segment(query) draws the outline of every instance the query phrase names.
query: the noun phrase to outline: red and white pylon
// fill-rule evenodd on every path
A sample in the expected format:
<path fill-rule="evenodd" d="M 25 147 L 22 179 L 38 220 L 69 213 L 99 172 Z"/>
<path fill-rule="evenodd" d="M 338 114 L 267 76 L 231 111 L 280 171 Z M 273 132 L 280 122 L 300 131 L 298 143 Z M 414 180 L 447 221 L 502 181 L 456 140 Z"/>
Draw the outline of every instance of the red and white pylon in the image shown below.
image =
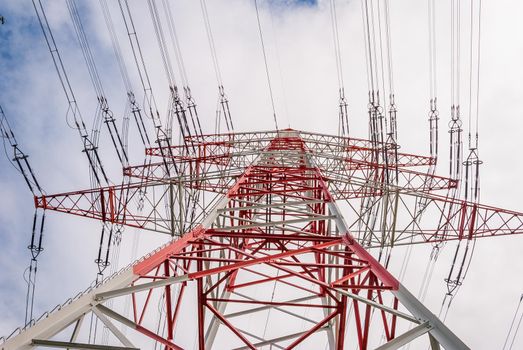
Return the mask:
<path fill-rule="evenodd" d="M 397 349 L 423 335 L 427 336 L 432 349 L 468 349 L 466 345 L 420 302 L 368 252 L 373 247 L 467 239 L 523 232 L 523 214 L 458 200 L 445 195 L 457 185 L 455 181 L 407 168 L 431 165 L 431 158 L 399 153 L 387 166 L 374 161 L 373 152 L 390 152 L 386 144 L 374 147 L 367 141 L 288 130 L 283 131 L 202 136 L 186 140 L 197 150 L 189 155 L 186 147 L 173 147 L 166 161 L 125 169 L 125 174 L 139 180 L 125 185 L 37 197 L 34 204 L 39 207 L 179 236 L 6 341 L 1 349 L 31 349 L 37 346 L 91 349 L 134 349 L 145 344 L 142 339 L 152 339 L 166 349 L 192 348 L 194 341 L 198 349 L 253 349 L 265 347 L 291 349 L 301 345 L 308 350 L 326 346 L 330 349 Z M 110 330 L 117 345 L 88 344 L 79 340 L 82 336 L 82 322 L 91 312 Z M 193 191 L 215 193 L 212 204 L 199 210 L 200 220 L 188 220 L 181 198 Z M 129 313 L 108 307 L 106 301 L 130 298 L 131 309 Z M 134 196 L 146 188 L 146 200 L 140 211 L 135 210 Z M 165 167 L 176 163 L 186 174 L 170 178 Z M 377 215 L 377 224 L 369 225 L 367 218 L 379 205 L 384 214 Z M 409 210 L 421 197 L 425 202 L 424 214 Z M 344 218 L 336 200 L 347 200 L 348 208 Z M 362 198 L 370 199 L 364 213 L 358 204 Z M 386 173 L 394 171 L 395 181 L 385 181 Z M 147 149 L 149 155 L 167 154 L 156 149 Z"/>

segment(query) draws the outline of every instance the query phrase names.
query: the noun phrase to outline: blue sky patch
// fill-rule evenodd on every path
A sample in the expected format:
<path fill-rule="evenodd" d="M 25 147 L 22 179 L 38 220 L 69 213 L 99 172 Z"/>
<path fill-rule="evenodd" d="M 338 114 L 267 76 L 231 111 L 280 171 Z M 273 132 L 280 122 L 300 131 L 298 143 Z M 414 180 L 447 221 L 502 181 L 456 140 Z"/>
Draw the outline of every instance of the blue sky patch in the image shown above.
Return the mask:
<path fill-rule="evenodd" d="M 269 0 L 270 5 L 273 6 L 312 6 L 310 7 L 315 6 L 319 3 L 318 2 L 317 0 Z"/>

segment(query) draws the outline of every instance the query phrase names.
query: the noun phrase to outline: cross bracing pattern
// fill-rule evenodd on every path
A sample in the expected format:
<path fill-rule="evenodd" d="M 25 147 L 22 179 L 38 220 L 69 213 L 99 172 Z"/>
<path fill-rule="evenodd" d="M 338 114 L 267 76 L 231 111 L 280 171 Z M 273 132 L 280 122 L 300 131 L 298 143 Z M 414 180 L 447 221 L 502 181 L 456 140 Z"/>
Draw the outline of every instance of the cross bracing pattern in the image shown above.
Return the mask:
<path fill-rule="evenodd" d="M 345 200 L 350 203 L 352 221 L 348 221 L 348 229 L 372 247 L 386 245 L 421 243 L 435 243 L 439 241 L 516 233 L 523 233 L 523 219 L 520 213 L 450 198 L 449 193 L 458 186 L 456 180 L 415 170 L 417 167 L 430 165 L 430 158 L 397 152 L 397 164 L 381 165 L 371 160 L 373 151 L 369 141 L 301 132 L 303 142 L 308 155 L 321 170 L 322 175 L 334 200 Z M 124 173 L 136 181 L 126 184 L 53 195 L 35 197 L 35 207 L 64 212 L 119 224 L 171 234 L 185 230 L 187 223 L 174 220 L 172 213 L 163 208 L 166 199 L 173 207 L 181 198 L 190 196 L 191 190 L 202 190 L 226 195 L 237 179 L 259 155 L 277 136 L 278 131 L 271 132 L 213 135 L 189 140 L 195 148 L 195 155 L 184 155 L 184 146 L 172 147 L 173 153 L 168 160 L 124 168 Z M 382 237 L 373 231 L 381 232 L 381 228 L 374 229 L 364 222 L 359 203 L 362 197 L 374 199 L 366 210 L 371 212 L 373 207 L 378 205 L 385 194 L 394 205 L 380 210 L 400 211 L 395 221 L 387 224 L 395 226 L 391 237 Z M 189 172 L 184 176 L 172 178 L 167 175 L 165 168 L 174 169 L 176 163 L 178 168 L 187 167 Z M 134 205 L 133 200 L 143 191 L 155 193 L 154 200 L 147 198 Z M 423 226 L 418 220 L 425 211 L 436 220 Z M 397 184 L 384 186 L 384 177 L 391 172 L 397 179 Z M 412 204 L 422 199 L 425 207 L 415 212 L 411 211 Z M 158 148 L 148 148 L 146 153 L 161 158 Z M 181 219 L 185 221 L 182 213 L 176 213 Z M 141 205 L 139 215 L 137 205 Z"/>
<path fill-rule="evenodd" d="M 447 198 L 455 185 L 454 181 L 409 169 L 430 163 L 426 158 L 398 153 L 397 162 L 387 167 L 374 163 L 367 153 L 376 151 L 366 141 L 290 130 L 276 132 L 212 135 L 190 140 L 191 148 L 172 147 L 180 152 L 169 157 L 161 168 L 154 164 L 129 184 L 98 189 L 35 197 L 35 205 L 46 209 L 84 216 L 114 224 L 134 226 L 174 235 L 173 240 L 35 323 L 2 345 L 7 350 L 37 346 L 95 348 L 77 340 L 91 312 L 111 331 L 120 348 L 134 349 L 134 338 L 121 332 L 121 325 L 170 349 L 181 349 L 191 346 L 183 336 L 187 329 L 197 330 L 198 348 L 258 348 L 268 344 L 285 349 L 327 343 L 331 349 L 376 347 L 375 339 L 384 339 L 380 349 L 395 349 L 420 336 L 427 336 L 432 348 L 467 349 L 464 344 L 389 273 L 367 250 L 375 247 L 454 240 L 470 240 L 477 237 L 521 233 L 523 214 Z M 196 190 L 216 193 L 215 200 L 200 211 L 202 219 L 191 222 L 184 219 L 185 207 L 178 201 Z M 176 162 L 198 176 L 184 179 L 179 176 L 169 177 L 167 167 Z M 130 297 L 132 310 L 125 316 L 111 308 L 112 302 Z M 371 211 L 380 206 L 388 206 L 373 225 L 367 224 L 363 210 Z M 139 214 L 132 198 L 139 187 L 146 194 Z M 384 172 L 390 172 L 399 179 L 397 185 L 384 187 Z M 424 213 L 408 211 L 412 204 L 420 200 L 425 201 Z M 363 197 L 375 200 L 369 209 L 356 204 Z M 155 331 L 154 320 L 160 307 L 162 332 Z M 412 327 L 401 334 L 396 333 L 399 323 L 411 323 Z M 344 199 L 350 209 L 343 214 L 335 203 Z M 382 144 L 377 151 L 389 153 L 388 145 Z M 157 149 L 147 149 L 153 155 Z"/>

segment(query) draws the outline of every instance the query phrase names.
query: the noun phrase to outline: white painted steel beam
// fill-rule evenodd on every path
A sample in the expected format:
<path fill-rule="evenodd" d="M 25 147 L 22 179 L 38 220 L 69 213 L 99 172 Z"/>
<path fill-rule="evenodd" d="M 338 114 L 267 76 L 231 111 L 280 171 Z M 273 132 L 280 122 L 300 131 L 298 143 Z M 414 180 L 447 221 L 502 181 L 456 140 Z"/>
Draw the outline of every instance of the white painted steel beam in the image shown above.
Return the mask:
<path fill-rule="evenodd" d="M 36 324 L 22 332 L 18 335 L 6 341 L 2 346 L 2 350 L 27 350 L 33 348 L 32 341 L 36 339 L 44 340 L 49 339 L 60 332 L 71 324 L 90 311 L 95 301 L 95 296 L 97 293 L 117 289 L 131 284 L 137 277 L 133 273 L 132 269 L 128 268 L 105 283 L 95 288 L 69 304 L 52 313 L 47 317 L 37 322 Z"/>
<path fill-rule="evenodd" d="M 92 310 L 96 315 L 98 318 L 112 333 L 124 346 L 131 348 L 135 348 L 135 347 L 127 337 L 116 327 L 114 325 L 99 309 L 95 306 Z"/>
<path fill-rule="evenodd" d="M 431 328 L 429 322 L 425 322 L 396 337 L 390 341 L 382 345 L 374 350 L 396 350 L 409 343 L 415 339 L 428 332 Z"/>
<path fill-rule="evenodd" d="M 139 348 L 129 347 L 114 346 L 77 343 L 65 342 L 50 340 L 44 340 L 34 339 L 32 345 L 41 347 L 62 348 L 72 348 L 82 350 L 140 350 Z"/>

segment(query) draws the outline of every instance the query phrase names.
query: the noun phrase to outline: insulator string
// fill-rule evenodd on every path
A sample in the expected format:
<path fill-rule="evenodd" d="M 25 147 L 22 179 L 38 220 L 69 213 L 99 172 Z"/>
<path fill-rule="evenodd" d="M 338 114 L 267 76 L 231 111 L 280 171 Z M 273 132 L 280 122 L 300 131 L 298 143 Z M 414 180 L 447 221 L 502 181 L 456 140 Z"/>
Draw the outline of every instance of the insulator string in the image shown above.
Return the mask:
<path fill-rule="evenodd" d="M 127 0 L 118 0 L 120 10 L 126 29 L 136 68 L 142 87 L 144 95 L 144 107 L 152 121 L 157 135 L 157 144 L 159 140 L 164 133 L 161 121 L 148 72 L 143 55 L 137 31 L 135 27 L 132 13 Z"/>
<path fill-rule="evenodd" d="M 336 66 L 338 84 L 339 100 L 338 105 L 339 109 L 338 113 L 339 117 L 338 124 L 338 133 L 340 136 L 349 137 L 348 105 L 345 95 L 345 90 L 343 76 L 343 69 L 339 36 L 339 32 L 337 16 L 336 0 L 330 0 L 330 14 L 335 56 Z"/>
<path fill-rule="evenodd" d="M 470 55 L 469 96 L 469 113 L 468 117 L 469 135 L 468 145 L 469 147 L 469 154 L 467 158 L 463 163 L 465 180 L 464 189 L 464 200 L 479 203 L 480 186 L 479 188 L 479 172 L 482 162 L 479 158 L 479 150 L 472 144 L 471 137 L 472 132 L 471 128 L 475 125 L 477 126 L 479 100 L 473 96 L 479 96 L 479 87 L 480 35 L 481 9 L 481 0 L 477 9 L 475 8 L 474 1 L 471 1 L 470 8 Z M 467 239 L 465 248 L 462 254 L 461 264 L 457 273 L 454 278 L 453 273 L 456 262 L 456 258 L 460 249 L 461 241 L 458 243 L 451 268 L 448 276 L 445 280 L 448 290 L 449 301 L 446 307 L 445 318 L 449 310 L 452 300 L 462 284 L 467 274 L 473 255 L 476 242 L 475 238 L 471 239 Z M 478 79 L 474 82 L 473 71 L 477 74 Z M 473 113 L 472 105 L 476 104 L 476 109 Z M 474 62 L 478 62 L 475 68 Z M 475 118 L 475 123 L 471 122 Z M 472 243 L 472 249 L 469 248 Z M 475 25 L 476 21 L 479 24 Z M 475 230 L 475 227 L 470 228 Z"/>
<path fill-rule="evenodd" d="M 29 156 L 23 152 L 20 148 L 13 131 L 3 110 L 2 106 L 0 106 L 0 136 L 3 140 L 3 148 L 9 162 L 22 176 L 33 196 L 43 195 L 44 193 L 28 160 Z M 25 325 L 31 324 L 33 318 L 34 306 L 36 294 L 36 278 L 38 270 L 38 258 L 43 249 L 43 240 L 45 221 L 45 211 L 43 212 L 40 220 L 38 220 L 38 209 L 35 208 L 30 243 L 27 247 L 31 255 L 30 264 L 24 272 L 23 277 L 27 284 L 27 288 L 25 302 Z M 13 151 L 12 160 L 7 151 L 7 142 Z"/>
<path fill-rule="evenodd" d="M 173 140 L 172 127 L 174 117 L 176 117 L 180 130 L 181 135 L 187 151 L 189 150 L 188 140 L 192 138 L 194 131 L 191 131 L 190 125 L 187 118 L 187 109 L 180 97 L 178 87 L 171 62 L 170 55 L 161 20 L 155 1 L 151 0 L 148 0 L 149 13 L 153 24 L 155 34 L 160 52 L 165 73 L 167 78 L 170 91 L 170 97 L 166 123 L 166 133 L 169 140 Z M 189 117 L 192 117 L 189 113 Z"/>
<path fill-rule="evenodd" d="M 32 232 L 30 244 L 27 248 L 30 250 L 31 256 L 30 263 L 26 270 L 27 274 L 27 279 L 24 274 L 24 278 L 27 283 L 25 314 L 25 325 L 31 324 L 33 320 L 34 305 L 36 292 L 36 280 L 38 269 L 38 257 L 44 249 L 43 246 L 43 239 L 45 223 L 45 211 L 43 212 L 40 220 L 38 220 L 38 209 L 35 209 L 33 220 Z"/>
<path fill-rule="evenodd" d="M 39 194 L 43 194 L 43 191 L 28 160 L 29 156 L 21 150 L 17 141 L 14 133 L 9 124 L 9 122 L 5 114 L 1 105 L 0 106 L 0 136 L 3 140 L 3 147 L 7 159 L 10 163 L 23 177 L 29 189 L 33 195 Z M 13 152 L 11 156 L 9 155 L 7 149 L 7 141 Z"/>
<path fill-rule="evenodd" d="M 177 33 L 173 14 L 170 3 L 165 0 L 162 0 L 163 9 L 166 15 L 168 31 L 174 51 L 175 60 L 176 60 L 182 83 L 185 98 L 186 110 L 189 114 L 194 134 L 199 136 L 203 135 L 201 124 L 197 109 L 195 100 L 191 92 L 189 84 L 188 77 L 184 62 L 180 44 Z"/>
<path fill-rule="evenodd" d="M 127 94 L 128 105 L 126 111 L 123 124 L 124 128 L 123 137 L 125 146 L 123 151 L 128 152 L 127 142 L 128 132 L 126 125 L 128 125 L 129 113 L 132 114 L 143 145 L 146 147 L 150 147 L 150 142 L 147 130 L 142 116 L 141 109 L 136 100 L 133 86 L 129 76 L 128 69 L 123 56 L 120 43 L 114 27 L 114 23 L 106 0 L 99 0 L 106 25 L 110 37 L 113 50 Z"/>
<path fill-rule="evenodd" d="M 183 88 L 186 99 L 186 104 L 182 101 L 172 65 L 169 47 L 164 30 L 164 25 L 157 6 L 155 0 L 148 0 L 149 13 L 151 17 L 165 72 L 168 79 L 170 93 L 169 106 L 167 114 L 166 132 L 168 141 L 173 140 L 172 127 L 174 116 L 178 123 L 181 137 L 185 146 L 185 151 L 196 155 L 197 149 L 193 140 L 193 135 L 200 136 L 203 134 L 195 102 L 192 96 L 189 86 L 185 85 Z M 167 3 L 163 2 L 166 18 L 168 30 L 177 60 L 182 77 L 186 85 L 188 81 L 180 47 L 176 33 L 176 29 L 173 15 L 171 10 Z M 195 209 L 194 201 L 198 201 L 199 197 L 198 192 L 194 189 L 190 189 L 185 199 L 184 205 L 186 218 L 193 218 Z M 182 173 L 189 170 L 189 176 L 193 175 L 187 163 L 183 163 L 180 170 Z M 166 197 L 165 203 L 168 207 L 170 204 Z M 185 231 L 185 227 L 181 227 L 181 232 Z M 186 191 L 182 189 L 179 191 Z"/>
<path fill-rule="evenodd" d="M 430 155 L 434 163 L 432 167 L 434 171 L 437 164 L 438 156 L 439 126 L 438 128 L 439 114 L 437 104 L 437 73 L 436 50 L 436 19 L 435 14 L 436 10 L 435 5 L 435 0 L 428 0 L 429 46 L 429 127 L 429 147 Z"/>
<path fill-rule="evenodd" d="M 171 159 L 172 155 L 171 143 L 168 134 L 162 125 L 160 116 L 149 77 L 149 74 L 146 66 L 136 28 L 135 27 L 132 13 L 127 0 L 118 0 L 120 10 L 126 29 L 130 46 L 132 51 L 135 64 L 143 90 L 144 95 L 143 104 L 144 108 L 151 119 L 155 130 L 156 138 L 156 143 L 159 147 L 166 174 L 170 176 L 171 172 L 171 168 L 167 162 L 167 158 Z M 172 163 L 174 171 L 177 175 L 179 171 L 176 163 Z M 137 104 L 133 104 L 135 112 L 139 114 L 139 108 Z M 134 99 L 134 93 L 128 96 Z"/>
<path fill-rule="evenodd" d="M 89 136 L 79 108 L 59 51 L 57 46 L 44 9 L 41 0 L 33 0 L 33 5 L 41 28 L 54 64 L 55 68 L 68 103 L 68 110 L 66 116 L 66 120 L 70 126 L 68 119 L 71 114 L 74 124 L 73 128 L 77 130 L 81 139 L 83 146 L 83 151 L 86 155 L 90 168 L 90 174 L 93 185 L 100 186 L 102 180 L 108 184 L 109 180 L 106 174 L 98 153 L 98 148 Z M 100 172 L 102 177 L 100 179 Z"/>

